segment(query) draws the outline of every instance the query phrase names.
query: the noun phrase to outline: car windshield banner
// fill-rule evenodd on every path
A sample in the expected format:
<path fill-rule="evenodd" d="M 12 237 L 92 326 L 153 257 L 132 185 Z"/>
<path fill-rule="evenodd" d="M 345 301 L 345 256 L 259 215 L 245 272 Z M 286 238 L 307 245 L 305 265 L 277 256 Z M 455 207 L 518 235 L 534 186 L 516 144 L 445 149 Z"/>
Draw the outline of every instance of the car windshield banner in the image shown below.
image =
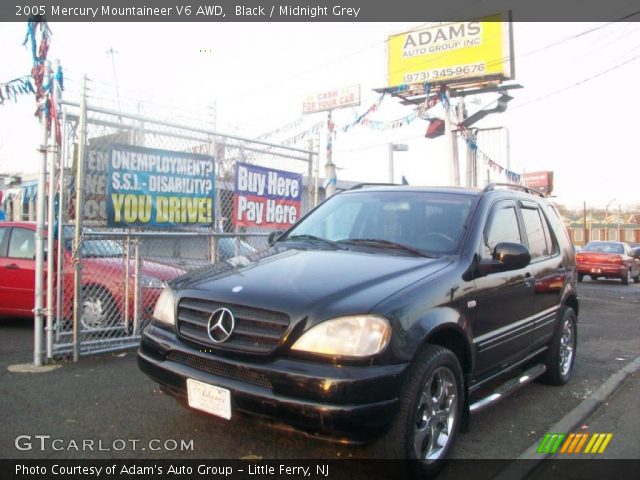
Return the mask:
<path fill-rule="evenodd" d="M 203 155 L 123 145 L 112 145 L 108 152 L 107 179 L 108 188 L 107 197 L 107 224 L 111 227 L 137 226 L 168 227 L 179 225 L 212 225 L 214 212 L 214 185 L 215 173 L 213 157 Z"/>
<path fill-rule="evenodd" d="M 236 163 L 235 172 L 233 212 L 233 222 L 235 226 L 287 229 L 300 218 L 301 206 L 302 175 L 290 172 L 261 167 L 244 163 Z"/>

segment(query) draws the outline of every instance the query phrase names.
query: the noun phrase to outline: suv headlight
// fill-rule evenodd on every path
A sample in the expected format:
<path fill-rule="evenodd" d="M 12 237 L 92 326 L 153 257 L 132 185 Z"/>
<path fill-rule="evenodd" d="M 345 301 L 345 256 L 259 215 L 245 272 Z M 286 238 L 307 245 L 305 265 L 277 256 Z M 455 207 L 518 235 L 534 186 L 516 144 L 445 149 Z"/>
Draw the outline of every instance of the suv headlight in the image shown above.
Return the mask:
<path fill-rule="evenodd" d="M 391 329 L 387 319 L 379 316 L 371 315 L 355 315 L 328 320 L 318 324 L 302 335 L 293 346 L 292 350 L 319 354 L 355 357 L 365 357 L 374 355 L 382 351 L 387 345 L 391 336 Z"/>
<path fill-rule="evenodd" d="M 175 296 L 171 288 L 165 288 L 160 295 L 156 303 L 152 318 L 159 322 L 171 326 L 175 325 Z"/>

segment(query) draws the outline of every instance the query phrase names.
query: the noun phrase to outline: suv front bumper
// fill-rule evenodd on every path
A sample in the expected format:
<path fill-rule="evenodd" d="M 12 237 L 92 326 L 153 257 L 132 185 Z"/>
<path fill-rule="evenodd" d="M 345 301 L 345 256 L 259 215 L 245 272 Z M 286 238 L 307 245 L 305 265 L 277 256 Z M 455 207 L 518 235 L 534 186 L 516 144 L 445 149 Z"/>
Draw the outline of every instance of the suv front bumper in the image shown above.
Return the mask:
<path fill-rule="evenodd" d="M 178 340 L 172 332 L 151 325 L 143 331 L 138 358 L 139 368 L 162 386 L 162 390 L 187 404 L 186 379 L 190 378 L 227 389 L 231 392 L 232 415 L 238 412 L 258 415 L 276 423 L 282 423 L 313 435 L 345 441 L 361 442 L 369 440 L 389 426 L 396 412 L 404 374 L 409 364 L 370 366 L 337 365 L 288 358 L 262 359 L 256 361 L 218 356 L 208 350 L 199 350 Z"/>

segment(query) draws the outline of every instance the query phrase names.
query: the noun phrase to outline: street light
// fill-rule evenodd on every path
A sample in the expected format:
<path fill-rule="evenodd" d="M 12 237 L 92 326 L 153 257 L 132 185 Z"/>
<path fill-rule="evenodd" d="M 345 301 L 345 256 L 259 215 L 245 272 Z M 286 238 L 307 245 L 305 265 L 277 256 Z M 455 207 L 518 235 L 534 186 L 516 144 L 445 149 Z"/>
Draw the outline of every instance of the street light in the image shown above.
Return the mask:
<path fill-rule="evenodd" d="M 409 149 L 408 145 L 402 144 L 388 143 L 388 157 L 389 179 L 389 183 L 394 183 L 394 151 L 408 151 Z"/>
<path fill-rule="evenodd" d="M 605 208 L 605 220 L 604 218 L 605 224 L 605 240 L 608 241 L 609 239 L 608 217 L 609 206 L 617 199 L 613 198 L 607 204 Z"/>

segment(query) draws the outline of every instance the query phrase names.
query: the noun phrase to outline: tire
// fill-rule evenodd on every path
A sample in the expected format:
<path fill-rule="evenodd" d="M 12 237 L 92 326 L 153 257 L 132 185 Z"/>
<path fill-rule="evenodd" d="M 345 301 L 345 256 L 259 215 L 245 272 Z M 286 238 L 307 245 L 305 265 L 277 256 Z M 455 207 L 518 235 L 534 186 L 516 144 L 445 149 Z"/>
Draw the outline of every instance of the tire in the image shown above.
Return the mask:
<path fill-rule="evenodd" d="M 579 283 L 583 282 L 584 276 L 584 274 L 578 274 L 577 280 Z"/>
<path fill-rule="evenodd" d="M 564 307 L 561 311 L 561 319 L 549 350 L 544 359 L 544 363 L 546 367 L 546 372 L 541 378 L 541 382 L 551 385 L 565 385 L 570 379 L 574 367 L 577 348 L 577 320 L 575 312 L 571 307 Z"/>
<path fill-rule="evenodd" d="M 428 344 L 416 358 L 408 373 L 400 399 L 399 411 L 390 429 L 374 446 L 376 457 L 411 460 L 409 467 L 416 473 L 429 476 L 436 474 L 444 465 L 443 461 L 454 442 L 462 420 L 464 400 L 463 376 L 459 361 L 453 352 L 443 347 Z"/>
<path fill-rule="evenodd" d="M 114 326 L 118 320 L 118 310 L 115 302 L 109 292 L 99 286 L 91 285 L 83 289 L 81 311 L 80 320 L 83 328 L 91 330 L 94 329 L 105 328 Z"/>
<path fill-rule="evenodd" d="M 633 277 L 632 278 L 634 283 L 640 283 L 640 272 L 639 274 Z"/>
<path fill-rule="evenodd" d="M 631 278 L 631 271 L 629 270 L 627 270 L 625 275 L 624 275 L 621 277 L 622 285 L 629 285 Z"/>

